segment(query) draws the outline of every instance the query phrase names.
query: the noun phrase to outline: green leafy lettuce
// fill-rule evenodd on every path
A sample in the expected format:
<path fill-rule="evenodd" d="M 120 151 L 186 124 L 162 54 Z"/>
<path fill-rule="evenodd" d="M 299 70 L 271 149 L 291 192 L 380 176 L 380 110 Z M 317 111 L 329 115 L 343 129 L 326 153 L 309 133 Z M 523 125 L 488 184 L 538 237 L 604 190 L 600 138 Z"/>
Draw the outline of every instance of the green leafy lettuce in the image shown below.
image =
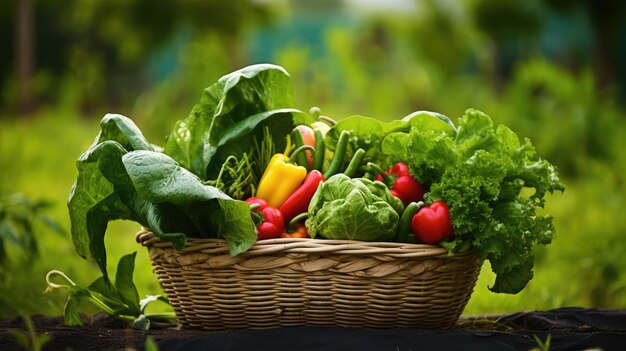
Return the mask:
<path fill-rule="evenodd" d="M 343 174 L 337 174 L 320 184 L 309 205 L 309 217 L 305 223 L 310 236 L 314 238 L 319 235 L 329 239 L 344 240 L 381 241 L 389 241 L 394 238 L 400 215 L 403 210 L 403 203 L 391 194 L 388 188 L 380 182 L 376 182 L 365 179 L 352 179 Z"/>
<path fill-rule="evenodd" d="M 393 162 L 406 161 L 411 171 L 429 190 L 426 196 L 427 201 L 443 200 L 450 208 L 455 234 L 453 239 L 442 244 L 452 252 L 469 248 L 490 262 L 497 277 L 491 291 L 505 293 L 518 293 L 533 278 L 534 246 L 549 244 L 555 235 L 551 217 L 540 212 L 545 203 L 545 195 L 564 188 L 553 165 L 538 156 L 534 147 L 528 139 L 520 140 L 514 132 L 502 125 L 495 127 L 490 117 L 480 111 L 469 109 L 460 120 L 455 135 L 426 127 L 413 126 L 408 133 L 398 132 L 387 135 L 381 146 L 384 154 Z"/>
<path fill-rule="evenodd" d="M 400 120 L 394 120 L 387 122 L 379 120 L 374 118 L 356 115 L 345 118 L 341 120 L 329 130 L 325 139 L 327 148 L 333 150 L 342 131 L 350 131 L 350 140 L 347 161 L 351 158 L 355 150 L 360 148 L 366 151 L 365 160 L 384 161 L 381 148 L 382 142 L 388 134 L 395 132 L 403 132 L 408 133 L 411 127 L 416 127 L 446 133 L 452 135 L 456 132 L 454 125 L 449 118 L 438 113 L 427 111 L 418 111 L 408 115 Z M 389 166 L 385 164 L 383 166 Z"/>

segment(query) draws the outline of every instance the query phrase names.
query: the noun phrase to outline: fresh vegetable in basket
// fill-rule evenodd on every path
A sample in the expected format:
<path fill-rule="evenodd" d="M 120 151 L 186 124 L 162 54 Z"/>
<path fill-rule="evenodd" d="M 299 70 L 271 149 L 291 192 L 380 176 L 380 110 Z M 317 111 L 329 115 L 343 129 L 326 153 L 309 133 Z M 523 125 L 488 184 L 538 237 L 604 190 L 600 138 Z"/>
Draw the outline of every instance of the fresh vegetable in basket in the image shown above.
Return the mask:
<path fill-rule="evenodd" d="M 250 66 L 226 75 L 205 90 L 199 103 L 192 110 L 189 116 L 177 123 L 162 149 L 149 143 L 131 120 L 119 115 L 106 115 L 101 122 L 101 131 L 94 142 L 77 160 L 78 176 L 68 200 L 73 242 L 78 253 L 83 257 L 96 261 L 107 281 L 105 237 L 108 221 L 120 219 L 131 220 L 149 228 L 163 240 L 173 242 L 176 248 L 183 248 L 188 236 L 225 238 L 233 255 L 245 251 L 256 242 L 257 235 L 248 204 L 237 200 L 217 188 L 206 183 L 217 178 L 224 164 L 231 165 L 232 156 L 239 160 L 247 156 L 257 172 L 256 177 L 244 177 L 241 182 L 260 178 L 269 161 L 264 140 L 273 140 L 272 147 L 281 151 L 286 145 L 286 138 L 296 125 L 313 123 L 314 119 L 294 108 L 293 93 L 289 76 L 283 67 L 263 64 Z M 236 189 L 245 187 L 237 184 Z"/>
<path fill-rule="evenodd" d="M 425 195 L 426 201 L 443 200 L 449 208 L 455 237 L 441 243 L 452 252 L 460 250 L 471 250 L 490 262 L 497 279 L 491 289 L 496 292 L 517 293 L 533 278 L 534 249 L 537 244 L 548 245 L 555 235 L 551 216 L 540 213 L 547 193 L 564 189 L 554 166 L 539 157 L 528 139 L 520 140 L 514 132 L 502 125 L 494 127 L 492 120 L 484 113 L 470 109 L 460 118 L 457 131 L 452 134 L 434 129 L 413 125 L 410 130 L 388 133 L 382 142 L 382 153 L 392 162 L 406 162 L 411 170 L 430 191 Z"/>
<path fill-rule="evenodd" d="M 395 236 L 400 214 L 403 212 L 404 207 L 401 201 L 392 195 L 389 190 L 383 183 L 362 179 L 350 178 L 343 174 L 337 174 L 320 184 L 310 203 L 308 211 L 309 216 L 305 223 L 309 234 L 313 239 L 319 236 L 330 239 L 360 240 L 367 241 L 391 241 Z"/>
<path fill-rule="evenodd" d="M 257 222 L 259 222 L 256 227 L 258 234 L 258 240 L 274 239 L 280 237 L 283 232 L 285 222 L 282 214 L 280 210 L 274 207 L 270 206 L 264 201 L 254 197 L 255 200 L 251 201 L 249 198 L 246 202 L 255 204 L 260 206 L 252 208 L 258 218 Z"/>
<path fill-rule="evenodd" d="M 265 200 L 270 205 L 274 207 L 280 207 L 287 198 L 299 188 L 307 175 L 307 171 L 305 167 L 290 162 L 301 152 L 306 149 L 300 148 L 293 153 L 291 157 L 281 154 L 274 155 L 270 161 L 260 181 L 256 196 Z"/>
<path fill-rule="evenodd" d="M 412 231 L 420 242 L 428 244 L 435 244 L 446 238 L 453 237 L 454 229 L 451 223 L 449 209 L 443 201 L 437 201 L 429 205 L 419 209 L 412 218 L 410 226 Z"/>
<path fill-rule="evenodd" d="M 307 211 L 309 204 L 317 189 L 320 183 L 324 181 L 324 176 L 317 170 L 313 170 L 308 173 L 302 184 L 299 188 L 288 197 L 279 208 L 283 215 L 286 222 L 290 221 L 295 217 L 300 214 Z"/>
<path fill-rule="evenodd" d="M 312 238 L 408 242 L 412 231 L 418 241 L 441 244 L 452 254 L 469 250 L 489 262 L 496 275 L 493 292 L 518 293 L 533 276 L 535 246 L 549 244 L 555 235 L 552 218 L 543 212 L 546 194 L 563 189 L 555 167 L 540 157 L 528 139 L 521 140 L 514 132 L 502 125 L 496 127 L 486 114 L 469 108 L 458 121 L 458 127 L 447 117 L 434 112 L 417 111 L 401 119 L 388 122 L 361 116 L 348 117 L 335 122 L 325 117 L 331 124 L 318 123 L 319 110 L 312 109 L 312 116 L 295 109 L 290 77 L 282 67 L 264 64 L 250 66 L 224 76 L 204 91 L 199 102 L 187 117 L 177 122 L 162 148 L 149 143 L 131 120 L 119 115 L 106 115 L 100 123 L 101 130 L 93 144 L 77 160 L 78 175 L 68 202 L 74 245 L 81 256 L 96 261 L 107 280 L 104 238 L 109 220 L 130 219 L 153 231 L 161 240 L 172 242 L 176 249 L 183 249 L 188 237 L 226 239 L 232 256 L 247 251 L 259 238 L 287 236 L 284 225 L 301 212 L 307 211 L 306 229 Z M 263 221 L 274 227 L 271 231 L 264 230 L 244 199 L 254 196 L 264 199 L 283 217 L 282 224 L 272 215 L 265 216 Z M 362 165 L 370 162 L 386 169 L 384 183 L 359 177 L 376 177 Z M 287 159 L 293 145 L 305 147 Z M 431 205 L 418 210 L 416 202 L 422 200 Z M 305 236 L 296 224 L 295 236 Z"/>
<path fill-rule="evenodd" d="M 390 187 L 392 195 L 397 197 L 406 205 L 412 202 L 423 201 L 424 189 L 418 180 L 414 179 L 409 170 L 408 166 L 402 162 L 398 162 L 392 166 L 392 168 L 385 172 L 378 166 L 374 163 L 369 164 L 378 174 L 376 180 L 381 181 Z"/>
<path fill-rule="evenodd" d="M 293 229 L 289 229 L 281 234 L 280 238 L 310 238 L 306 227 L 303 223 L 299 222 L 298 222 L 293 225 Z"/>

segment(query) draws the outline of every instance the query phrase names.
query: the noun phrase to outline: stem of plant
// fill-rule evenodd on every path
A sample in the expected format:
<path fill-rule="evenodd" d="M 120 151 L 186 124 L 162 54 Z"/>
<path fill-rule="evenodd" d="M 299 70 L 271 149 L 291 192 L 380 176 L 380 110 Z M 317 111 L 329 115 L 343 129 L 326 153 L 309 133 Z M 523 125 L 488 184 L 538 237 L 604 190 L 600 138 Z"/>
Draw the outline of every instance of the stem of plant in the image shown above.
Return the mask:
<path fill-rule="evenodd" d="M 313 146 L 307 145 L 303 145 L 299 147 L 291 154 L 291 155 L 289 158 L 289 162 L 292 163 L 294 163 L 297 159 L 298 155 L 307 150 L 312 151 L 310 152 L 315 153 L 315 149 Z"/>

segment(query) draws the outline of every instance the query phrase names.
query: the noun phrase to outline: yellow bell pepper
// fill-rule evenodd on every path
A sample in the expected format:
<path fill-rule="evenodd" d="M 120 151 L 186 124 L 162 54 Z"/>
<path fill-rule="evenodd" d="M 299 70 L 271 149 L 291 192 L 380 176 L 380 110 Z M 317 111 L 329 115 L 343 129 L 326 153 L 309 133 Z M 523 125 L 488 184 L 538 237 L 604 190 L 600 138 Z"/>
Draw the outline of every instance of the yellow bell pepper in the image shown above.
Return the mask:
<path fill-rule="evenodd" d="M 271 159 L 262 176 L 257 191 L 256 196 L 266 201 L 271 207 L 279 208 L 283 203 L 292 193 L 296 191 L 303 182 L 307 174 L 306 167 L 288 163 L 289 158 L 283 154 L 275 154 Z"/>

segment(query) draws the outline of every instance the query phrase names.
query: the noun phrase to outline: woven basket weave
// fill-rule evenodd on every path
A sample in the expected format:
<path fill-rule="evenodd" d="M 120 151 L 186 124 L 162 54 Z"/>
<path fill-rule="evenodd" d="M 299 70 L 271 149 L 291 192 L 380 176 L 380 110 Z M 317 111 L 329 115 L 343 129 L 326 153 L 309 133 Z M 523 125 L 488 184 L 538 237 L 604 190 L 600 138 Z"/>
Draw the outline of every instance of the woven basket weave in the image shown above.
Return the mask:
<path fill-rule="evenodd" d="M 260 241 L 242 254 L 231 258 L 225 240 L 189 238 L 185 250 L 175 251 L 171 244 L 160 241 L 153 233 L 143 229 L 137 235 L 137 241 L 148 248 L 154 270 L 172 305 L 183 327 L 210 330 L 312 325 L 354 327 L 392 328 L 403 327 L 448 329 L 456 323 L 471 295 L 483 261 L 470 253 L 448 256 L 447 251 L 439 246 L 396 243 L 306 239 L 276 239 Z"/>

